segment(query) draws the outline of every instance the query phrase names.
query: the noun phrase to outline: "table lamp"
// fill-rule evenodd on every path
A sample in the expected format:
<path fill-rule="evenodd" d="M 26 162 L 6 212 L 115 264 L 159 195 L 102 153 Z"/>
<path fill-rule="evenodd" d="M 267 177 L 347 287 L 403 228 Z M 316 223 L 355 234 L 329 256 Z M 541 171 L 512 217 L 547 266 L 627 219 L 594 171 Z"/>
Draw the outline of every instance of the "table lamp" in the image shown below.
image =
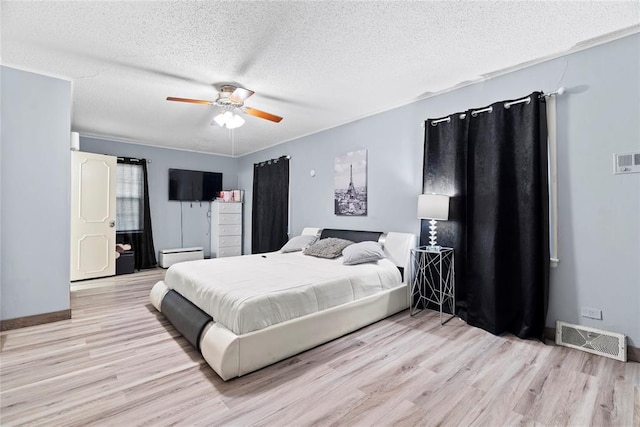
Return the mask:
<path fill-rule="evenodd" d="M 438 194 L 423 194 L 418 197 L 417 217 L 421 219 L 429 219 L 430 229 L 429 234 L 430 232 L 429 246 L 425 249 L 439 251 L 441 247 L 437 245 L 437 220 L 448 220 L 449 208 L 449 196 Z"/>

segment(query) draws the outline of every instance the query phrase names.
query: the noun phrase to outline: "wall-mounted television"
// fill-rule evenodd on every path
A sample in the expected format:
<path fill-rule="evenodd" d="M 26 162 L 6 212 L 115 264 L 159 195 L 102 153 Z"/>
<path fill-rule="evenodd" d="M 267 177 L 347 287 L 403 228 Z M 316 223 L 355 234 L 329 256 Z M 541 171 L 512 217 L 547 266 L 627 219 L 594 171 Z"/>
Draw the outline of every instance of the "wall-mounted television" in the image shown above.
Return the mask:
<path fill-rule="evenodd" d="M 175 169 L 169 169 L 169 200 L 182 201 L 207 201 L 214 200 L 222 189 L 222 173 Z"/>

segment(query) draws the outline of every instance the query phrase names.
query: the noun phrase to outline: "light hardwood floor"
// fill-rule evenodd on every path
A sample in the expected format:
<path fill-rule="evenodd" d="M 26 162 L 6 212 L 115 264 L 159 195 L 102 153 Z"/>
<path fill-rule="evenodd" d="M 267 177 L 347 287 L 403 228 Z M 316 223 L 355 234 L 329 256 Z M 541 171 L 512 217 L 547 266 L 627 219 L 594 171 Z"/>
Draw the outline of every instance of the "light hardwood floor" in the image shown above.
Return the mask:
<path fill-rule="evenodd" d="M 74 284 L 72 291 L 72 320 L 2 332 L 0 360 L 0 422 L 3 426 L 22 425 L 70 426 L 101 425 L 360 425 L 364 426 L 399 425 L 566 425 L 625 426 L 640 425 L 640 363 L 627 363 L 510 336 L 497 337 L 456 320 L 440 327 L 436 312 L 423 312 L 412 319 L 406 311 L 356 332 L 246 376 L 223 383 L 198 354 L 148 302 L 150 287 L 165 274 L 162 269 L 146 272 Z"/>

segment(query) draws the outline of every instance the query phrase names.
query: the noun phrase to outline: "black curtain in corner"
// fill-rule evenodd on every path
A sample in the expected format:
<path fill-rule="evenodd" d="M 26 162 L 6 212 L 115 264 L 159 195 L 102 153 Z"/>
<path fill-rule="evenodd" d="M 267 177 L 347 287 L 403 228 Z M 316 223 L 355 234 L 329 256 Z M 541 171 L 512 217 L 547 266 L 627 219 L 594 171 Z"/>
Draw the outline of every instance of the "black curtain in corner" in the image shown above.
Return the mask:
<path fill-rule="evenodd" d="M 549 277 L 548 171 L 546 116 L 546 105 L 540 93 L 535 92 L 530 95 L 531 102 L 514 104 L 506 109 L 503 102 L 493 104 L 491 113 L 469 114 L 467 173 L 467 322 L 496 334 L 510 332 L 521 338 L 543 338 L 545 324 Z"/>
<path fill-rule="evenodd" d="M 453 248 L 455 261 L 455 280 L 456 312 L 461 318 L 466 319 L 466 283 L 465 279 L 466 261 L 466 161 L 468 122 L 458 114 L 450 116 L 449 121 L 433 124 L 434 120 L 426 120 L 425 126 L 424 174 L 423 179 L 423 193 L 445 194 L 450 196 L 449 221 L 437 221 L 437 241 L 439 245 Z M 429 245 L 429 220 L 421 220 L 420 246 Z"/>
<path fill-rule="evenodd" d="M 275 251 L 280 249 L 288 240 L 288 216 L 289 194 L 289 160 L 285 156 L 265 162 L 254 164 L 253 184 L 252 229 L 252 253 L 255 254 Z"/>
<path fill-rule="evenodd" d="M 513 104 L 507 109 L 504 101 L 493 104 L 491 112 L 459 113 L 450 116 L 450 121 L 432 124 L 433 120 L 425 122 L 424 191 L 451 195 L 450 221 L 438 221 L 438 244 L 455 248 L 456 309 L 458 314 L 470 324 L 496 334 L 510 332 L 521 338 L 543 338 L 548 300 L 549 276 L 548 158 L 547 149 L 546 105 L 541 92 L 529 94 L 530 101 Z M 421 245 L 426 244 L 428 237 L 428 221 L 422 221 Z"/>
<path fill-rule="evenodd" d="M 141 223 L 138 230 L 117 231 L 117 242 L 131 245 L 134 252 L 135 268 L 139 270 L 141 269 L 152 268 L 157 265 L 154 246 L 149 201 L 147 166 L 147 159 L 122 158 L 118 157 L 118 164 L 124 164 L 135 165 L 141 168 L 142 172 L 142 202 L 140 219 Z M 117 200 L 122 195 L 117 195 Z"/>

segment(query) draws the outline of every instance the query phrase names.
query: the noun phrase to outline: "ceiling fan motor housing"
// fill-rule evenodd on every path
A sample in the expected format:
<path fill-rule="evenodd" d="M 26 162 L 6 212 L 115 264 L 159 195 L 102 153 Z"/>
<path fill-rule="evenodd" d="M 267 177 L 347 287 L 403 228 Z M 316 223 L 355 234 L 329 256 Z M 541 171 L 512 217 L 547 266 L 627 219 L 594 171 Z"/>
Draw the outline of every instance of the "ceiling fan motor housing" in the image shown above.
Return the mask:
<path fill-rule="evenodd" d="M 224 85 L 220 87 L 220 92 L 218 97 L 215 102 L 216 105 L 225 108 L 237 108 L 242 107 L 244 103 L 233 99 L 231 96 L 236 89 L 236 87 L 231 85 Z"/>

